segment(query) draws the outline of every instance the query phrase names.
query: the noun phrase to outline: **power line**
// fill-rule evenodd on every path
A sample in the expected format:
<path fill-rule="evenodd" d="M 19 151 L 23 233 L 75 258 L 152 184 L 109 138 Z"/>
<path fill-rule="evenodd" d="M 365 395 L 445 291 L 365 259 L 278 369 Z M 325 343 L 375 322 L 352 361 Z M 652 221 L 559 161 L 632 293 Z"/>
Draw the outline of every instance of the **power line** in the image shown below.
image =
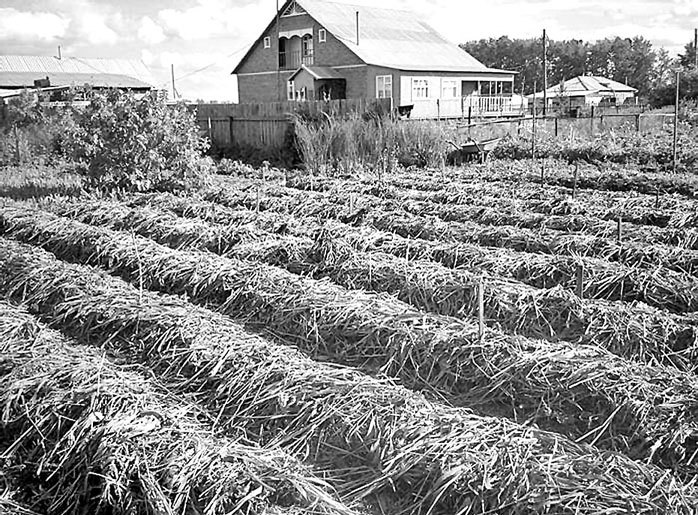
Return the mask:
<path fill-rule="evenodd" d="M 180 80 L 194 75 L 202 72 L 220 63 L 223 59 L 228 59 L 241 52 L 249 48 L 249 45 L 245 45 L 222 58 L 212 62 L 202 67 L 182 75 L 174 77 L 175 80 Z M 160 85 L 164 86 L 168 85 L 170 81 L 169 80 L 161 83 Z"/>

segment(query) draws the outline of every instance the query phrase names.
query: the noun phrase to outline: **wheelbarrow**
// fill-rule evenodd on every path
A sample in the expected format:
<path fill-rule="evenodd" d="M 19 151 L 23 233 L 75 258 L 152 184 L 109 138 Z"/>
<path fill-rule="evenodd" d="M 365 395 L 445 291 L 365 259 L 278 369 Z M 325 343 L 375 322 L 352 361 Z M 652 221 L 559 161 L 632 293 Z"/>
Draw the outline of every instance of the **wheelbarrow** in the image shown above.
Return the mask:
<path fill-rule="evenodd" d="M 477 142 L 479 141 L 471 139 L 459 145 L 452 141 L 448 140 L 448 143 L 452 145 L 455 149 L 449 157 L 456 165 L 468 162 L 479 161 L 484 164 L 492 151 L 498 144 L 502 138 L 494 138 Z"/>

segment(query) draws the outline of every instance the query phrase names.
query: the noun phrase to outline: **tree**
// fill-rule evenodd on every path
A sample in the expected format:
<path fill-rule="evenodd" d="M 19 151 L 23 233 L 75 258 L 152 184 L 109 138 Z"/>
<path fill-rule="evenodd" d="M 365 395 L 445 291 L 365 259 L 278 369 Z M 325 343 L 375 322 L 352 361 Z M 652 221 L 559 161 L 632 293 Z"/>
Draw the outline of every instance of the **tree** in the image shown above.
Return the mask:
<path fill-rule="evenodd" d="M 637 88 L 641 95 L 646 95 L 650 90 L 655 77 L 654 70 L 657 55 L 650 42 L 642 37 L 638 36 L 634 38 L 609 38 L 592 43 L 580 40 L 550 41 L 548 49 L 548 84 L 554 84 L 587 73 L 604 76 Z M 511 39 L 505 36 L 500 38 L 464 43 L 461 47 L 488 66 L 512 70 L 519 72 L 517 89 L 527 94 L 533 92 L 533 82 L 543 85 L 542 54 L 542 43 L 540 38 L 522 39 Z"/>
<path fill-rule="evenodd" d="M 685 45 L 683 54 L 679 54 L 679 63 L 682 67 L 687 69 L 690 68 L 695 67 L 695 58 L 696 50 L 693 41 Z"/>

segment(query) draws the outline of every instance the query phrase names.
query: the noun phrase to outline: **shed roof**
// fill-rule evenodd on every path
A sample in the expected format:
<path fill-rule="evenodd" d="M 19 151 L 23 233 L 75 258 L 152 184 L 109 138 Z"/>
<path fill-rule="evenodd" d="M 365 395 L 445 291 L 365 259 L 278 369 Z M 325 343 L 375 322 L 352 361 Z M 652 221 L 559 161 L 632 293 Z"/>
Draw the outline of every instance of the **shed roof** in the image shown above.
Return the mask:
<path fill-rule="evenodd" d="M 0 88 L 13 87 L 33 87 L 34 80 L 49 77 L 52 85 L 80 85 L 88 83 L 96 87 L 152 88 L 155 81 L 146 66 L 141 61 L 122 59 L 91 59 L 71 57 L 59 59 L 55 57 L 39 56 L 14 56 L 0 56 Z"/>
<path fill-rule="evenodd" d="M 407 71 L 464 72 L 474 72 L 512 75 L 516 72 L 493 69 L 488 68 L 455 44 L 447 40 L 434 29 L 422 21 L 414 12 L 315 0 L 298 0 L 297 3 L 314 19 L 362 60 L 366 64 Z M 359 12 L 359 45 L 356 40 L 356 12 Z M 251 51 L 239 63 L 234 72 L 235 74 Z M 291 2 L 287 2 L 283 9 Z"/>
<path fill-rule="evenodd" d="M 331 68 L 322 66 L 313 66 L 301 65 L 301 67 L 292 74 L 289 80 L 294 80 L 295 78 L 300 72 L 305 71 L 310 74 L 313 78 L 317 80 L 330 79 L 344 79 L 338 72 Z"/>
<path fill-rule="evenodd" d="M 546 90 L 546 96 L 551 97 L 564 97 L 585 96 L 603 94 L 628 93 L 636 93 L 637 89 L 622 83 L 600 76 L 588 76 L 577 76 L 562 83 L 551 87 Z M 528 98 L 543 98 L 543 91 L 528 95 Z"/>

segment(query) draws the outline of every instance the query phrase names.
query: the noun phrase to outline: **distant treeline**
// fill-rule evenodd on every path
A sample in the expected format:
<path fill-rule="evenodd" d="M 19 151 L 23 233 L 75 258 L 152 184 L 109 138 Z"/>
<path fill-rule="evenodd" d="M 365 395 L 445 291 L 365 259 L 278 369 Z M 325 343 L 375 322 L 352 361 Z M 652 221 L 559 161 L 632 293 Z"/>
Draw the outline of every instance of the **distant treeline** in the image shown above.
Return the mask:
<path fill-rule="evenodd" d="M 698 98 L 698 74 L 693 65 L 695 53 L 693 42 L 687 44 L 682 54 L 674 59 L 664 48 L 655 48 L 650 41 L 641 36 L 632 38 L 609 38 L 593 42 L 580 40 L 548 41 L 548 87 L 552 86 L 570 78 L 587 73 L 606 77 L 637 88 L 641 97 L 654 104 L 663 104 L 672 102 L 672 86 L 675 82 L 675 70 L 680 69 L 686 72 L 682 86 L 685 98 Z M 534 92 L 534 81 L 540 91 L 543 83 L 543 61 L 542 38 L 514 39 L 505 36 L 464 43 L 460 46 L 487 66 L 519 72 L 515 84 L 515 91 L 527 94 Z"/>

